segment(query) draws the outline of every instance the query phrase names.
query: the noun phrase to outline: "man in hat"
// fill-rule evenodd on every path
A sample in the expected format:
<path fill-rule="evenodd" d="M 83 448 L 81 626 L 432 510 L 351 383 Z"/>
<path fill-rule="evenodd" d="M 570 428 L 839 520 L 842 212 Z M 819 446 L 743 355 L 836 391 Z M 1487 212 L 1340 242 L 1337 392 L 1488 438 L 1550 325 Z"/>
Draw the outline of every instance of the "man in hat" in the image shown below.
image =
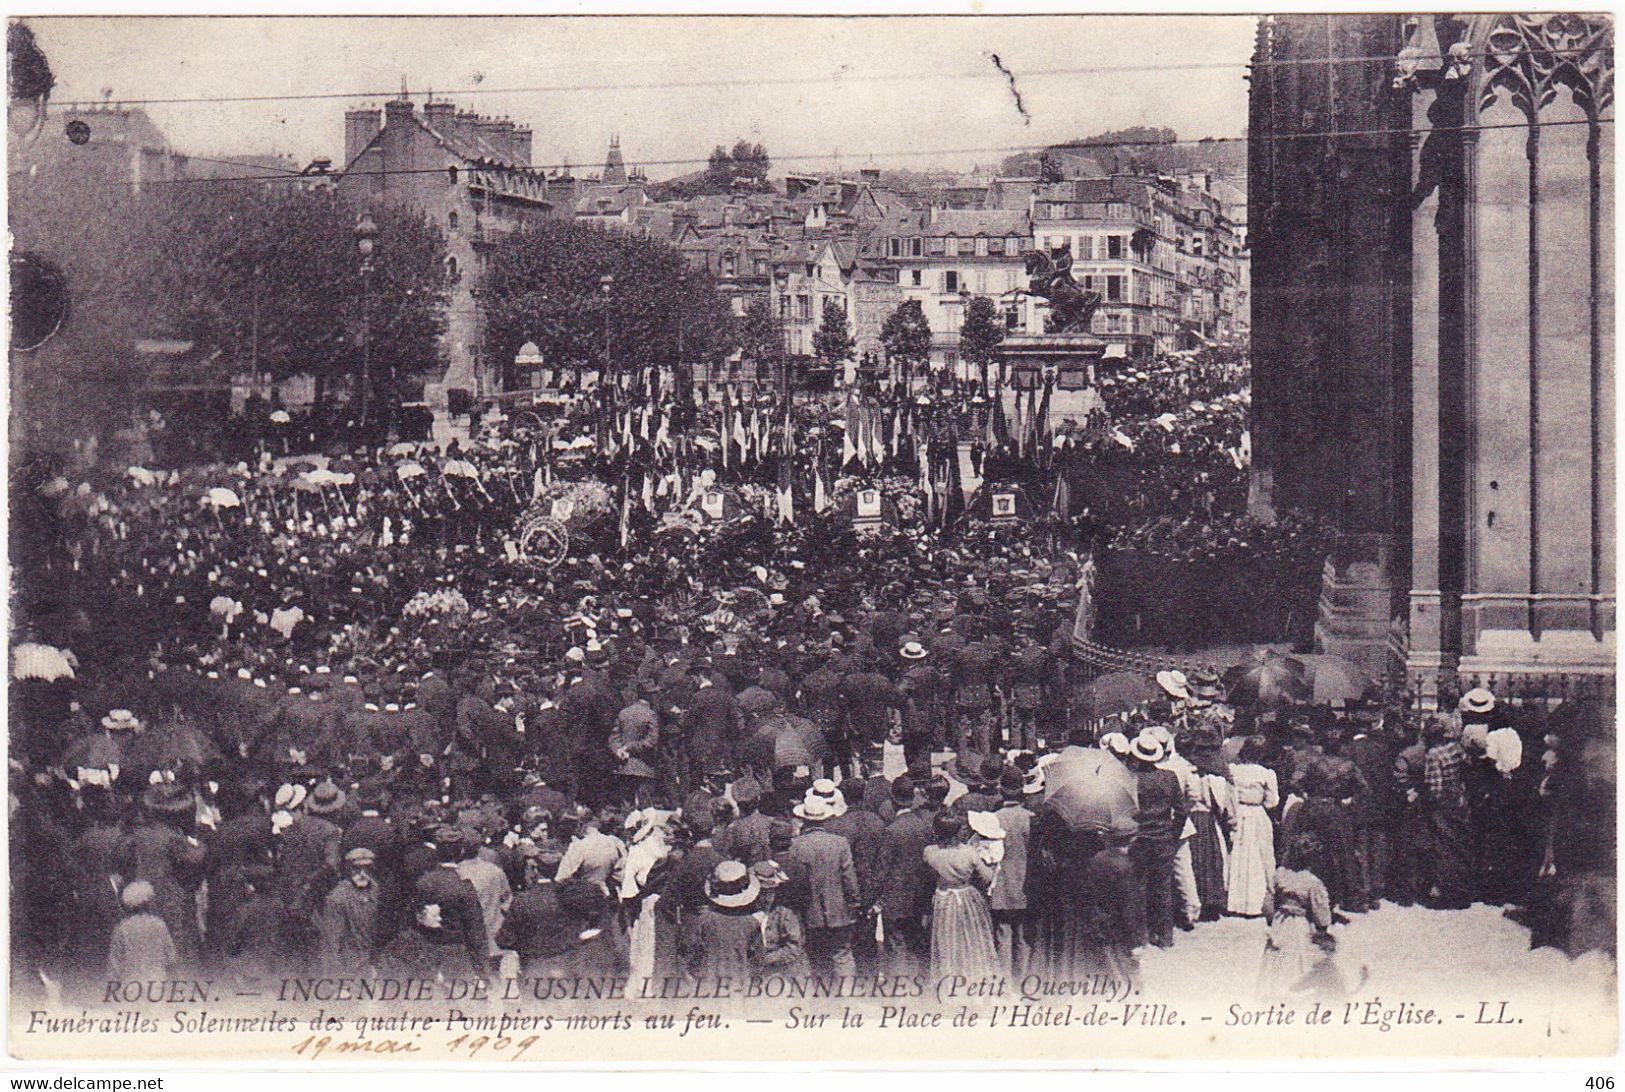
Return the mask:
<path fill-rule="evenodd" d="M 884 936 L 883 962 L 887 973 L 893 975 L 911 975 L 919 967 L 928 943 L 922 920 L 930 901 L 935 880 L 924 860 L 924 850 L 932 836 L 932 818 L 918 808 L 918 795 L 911 776 L 902 775 L 891 783 L 890 792 L 895 814 L 883 833 L 880 852 L 880 885 L 879 900 Z"/>
<path fill-rule="evenodd" d="M 1382 732 L 1374 722 L 1380 714 L 1370 703 L 1359 701 L 1348 708 L 1353 735 L 1341 750 L 1356 768 L 1352 809 L 1354 828 L 1355 889 L 1352 897 L 1358 908 L 1374 910 L 1388 892 L 1386 882 L 1389 869 L 1389 829 L 1398 812 L 1398 801 L 1393 773 L 1397 750 L 1388 734 Z"/>
<path fill-rule="evenodd" d="M 743 717 L 724 676 L 700 671 L 695 676 L 696 688 L 690 705 L 683 714 L 681 731 L 689 761 L 690 784 L 699 784 L 709 772 L 721 768 L 736 769 L 744 728 Z"/>
<path fill-rule="evenodd" d="M 575 781 L 566 791 L 577 799 L 596 807 L 609 799 L 615 762 L 608 746 L 608 740 L 621 705 L 607 685 L 594 673 L 583 670 L 579 665 L 568 665 L 569 683 L 558 699 L 563 728 L 568 740 L 566 747 L 570 755 Z"/>
<path fill-rule="evenodd" d="M 836 804 L 811 789 L 793 813 L 802 821 L 802 833 L 793 840 L 782 864 L 794 890 L 794 901 L 802 910 L 807 933 L 808 953 L 816 973 L 848 977 L 855 974 L 856 967 L 852 947 L 852 930 L 860 904 L 860 893 L 851 846 L 844 838 L 825 829 L 824 824 L 835 817 Z"/>
<path fill-rule="evenodd" d="M 837 815 L 825 822 L 824 829 L 846 839 L 851 848 L 860 894 L 853 941 L 855 958 L 865 971 L 874 969 L 878 954 L 875 943 L 874 919 L 878 911 L 882 883 L 881 856 L 886 824 L 877 813 L 864 806 L 870 784 L 859 777 L 842 783 L 840 792 L 844 793 L 844 806 Z"/>
<path fill-rule="evenodd" d="M 940 671 L 932 661 L 929 652 L 920 640 L 913 638 L 904 641 L 898 652 L 903 668 L 898 688 L 902 701 L 902 742 L 908 761 L 927 753 L 938 743 L 944 686 Z"/>
<path fill-rule="evenodd" d="M 305 797 L 302 809 L 296 809 L 291 823 L 277 835 L 275 891 L 296 926 L 296 934 L 290 939 L 298 951 L 311 952 L 316 938 L 316 919 L 323 898 L 337 875 L 343 831 L 334 820 L 340 817 L 346 803 L 346 794 L 330 780 L 323 780 Z"/>
<path fill-rule="evenodd" d="M 751 866 L 772 856 L 770 836 L 773 818 L 761 810 L 763 794 L 755 779 L 747 777 L 735 782 L 732 788 L 734 801 L 741 813 L 739 818 L 730 822 L 715 838 L 716 849 L 727 859 L 737 860 Z"/>
<path fill-rule="evenodd" d="M 1003 969 L 1012 976 L 1024 974 L 1030 946 L 1031 928 L 1026 889 L 1027 873 L 1027 853 L 1033 814 L 1027 807 L 1026 778 L 1016 766 L 1006 766 L 1001 770 L 998 786 L 1000 801 L 995 815 L 1003 832 L 1003 855 L 989 893 L 989 904 L 995 928 L 995 938 Z"/>
<path fill-rule="evenodd" d="M 801 679 L 798 699 L 801 710 L 816 726 L 834 755 L 841 755 L 839 748 L 847 738 L 847 699 L 837 658 L 832 656 L 819 663 Z"/>
<path fill-rule="evenodd" d="M 418 925 L 439 931 L 428 935 L 432 939 L 444 937 L 446 942 L 460 945 L 471 970 L 483 977 L 489 968 L 490 946 L 484 923 L 484 916 L 478 893 L 457 868 L 467 854 L 464 831 L 452 826 L 444 826 L 434 831 L 434 849 L 439 862 L 417 878 L 414 891 L 419 910 Z M 437 906 L 432 926 L 423 921 L 422 908 L 431 905 Z"/>
<path fill-rule="evenodd" d="M 1023 637 L 1010 666 L 1008 688 L 1011 695 L 1011 733 L 1010 746 L 1017 749 L 1031 750 L 1037 746 L 1038 724 L 1042 711 L 1046 706 L 1052 683 L 1052 658 L 1047 647 L 1028 635 Z"/>
<path fill-rule="evenodd" d="M 656 777 L 656 771 L 652 763 L 657 757 L 660 733 L 658 716 L 645 696 L 641 696 L 617 713 L 614 729 L 608 740 L 609 749 L 616 761 L 617 795 L 621 802 L 638 808 L 644 804 Z"/>
<path fill-rule="evenodd" d="M 857 755 L 870 745 L 883 739 L 891 723 L 893 712 L 901 707 L 901 697 L 886 676 L 874 670 L 849 671 L 841 680 L 847 714 L 846 733 L 831 740 L 832 757 L 836 766 L 848 776 L 859 776 Z"/>
<path fill-rule="evenodd" d="M 318 921 L 319 944 L 317 963 L 323 975 L 360 975 L 365 973 L 373 958 L 378 920 L 378 891 L 375 877 L 376 853 L 367 847 L 355 847 L 346 852 L 343 859 L 344 877 L 326 895 Z"/>
<path fill-rule="evenodd" d="M 972 751 L 983 755 L 990 750 L 997 713 L 995 702 L 994 684 L 1000 661 L 997 651 L 991 641 L 980 637 L 968 643 L 955 654 L 952 662 L 958 714 L 958 724 L 955 751 Z M 967 617 L 968 628 L 975 631 L 978 627 Z"/>
<path fill-rule="evenodd" d="M 153 892 L 151 908 L 167 927 L 182 968 L 197 968 L 201 953 L 196 896 L 197 887 L 205 873 L 208 853 L 190 834 L 197 806 L 192 792 L 173 782 L 161 781 L 148 787 L 142 795 L 142 818 L 129 833 L 120 852 L 128 866 L 129 878 L 148 882 Z"/>
<path fill-rule="evenodd" d="M 1134 859 L 1144 894 L 1147 923 L 1152 943 L 1164 948 L 1172 947 L 1174 880 L 1174 860 L 1188 816 L 1186 796 L 1175 774 L 1159 767 L 1166 756 L 1166 749 L 1154 732 L 1142 731 L 1130 745 L 1130 755 L 1135 765 L 1139 832 L 1133 847 Z"/>

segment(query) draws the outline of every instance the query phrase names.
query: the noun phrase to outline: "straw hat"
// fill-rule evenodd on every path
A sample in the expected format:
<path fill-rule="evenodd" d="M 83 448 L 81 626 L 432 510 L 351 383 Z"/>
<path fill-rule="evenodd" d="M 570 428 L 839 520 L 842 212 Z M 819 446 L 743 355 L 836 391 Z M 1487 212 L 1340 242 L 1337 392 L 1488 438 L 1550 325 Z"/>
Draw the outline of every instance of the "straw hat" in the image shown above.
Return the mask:
<path fill-rule="evenodd" d="M 1166 749 L 1161 742 L 1150 730 L 1140 733 L 1130 745 L 1129 752 L 1135 758 L 1153 765 L 1164 760 L 1166 756 Z"/>
<path fill-rule="evenodd" d="M 744 908 L 755 902 L 759 894 L 760 886 L 757 877 L 743 863 L 736 861 L 722 861 L 715 867 L 705 885 L 706 896 L 714 905 L 726 909 Z"/>
<path fill-rule="evenodd" d="M 1189 683 L 1183 672 L 1176 670 L 1164 670 L 1156 673 L 1155 680 L 1159 687 L 1172 697 L 1182 700 L 1190 699 Z"/>

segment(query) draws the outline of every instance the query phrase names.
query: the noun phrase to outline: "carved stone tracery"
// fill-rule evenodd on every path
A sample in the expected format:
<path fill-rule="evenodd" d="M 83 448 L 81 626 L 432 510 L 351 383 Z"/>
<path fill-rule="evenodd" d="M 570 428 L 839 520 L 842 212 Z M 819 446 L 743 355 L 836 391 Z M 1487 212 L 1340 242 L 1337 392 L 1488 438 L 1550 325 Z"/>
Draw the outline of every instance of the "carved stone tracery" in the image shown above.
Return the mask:
<path fill-rule="evenodd" d="M 1481 38 L 1484 68 L 1477 108 L 1487 108 L 1499 90 L 1506 89 L 1514 103 L 1532 118 L 1555 99 L 1559 85 L 1569 85 L 1577 101 L 1594 120 L 1611 106 L 1613 71 L 1612 22 L 1607 16 L 1565 13 L 1509 14 L 1495 16 L 1491 25 Z"/>

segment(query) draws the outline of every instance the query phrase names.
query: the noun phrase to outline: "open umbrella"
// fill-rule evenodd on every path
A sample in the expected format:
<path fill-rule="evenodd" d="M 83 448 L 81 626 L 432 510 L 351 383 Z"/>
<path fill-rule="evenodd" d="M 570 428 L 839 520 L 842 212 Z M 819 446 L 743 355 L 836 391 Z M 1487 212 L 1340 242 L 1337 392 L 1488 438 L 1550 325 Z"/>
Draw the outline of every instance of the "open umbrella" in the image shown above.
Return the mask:
<path fill-rule="evenodd" d="M 1353 663 L 1343 657 L 1331 656 L 1318 656 L 1309 665 L 1312 678 L 1312 703 L 1318 705 L 1349 701 L 1361 698 L 1369 691 L 1376 688 L 1376 683 Z"/>
<path fill-rule="evenodd" d="M 742 757 L 748 765 L 777 769 L 799 766 L 812 766 L 825 755 L 825 745 L 820 733 L 804 729 L 782 714 L 765 717 L 745 741 L 742 750 Z"/>
<path fill-rule="evenodd" d="M 75 678 L 75 663 L 71 652 L 51 646 L 32 642 L 25 642 L 16 646 L 13 651 L 13 678 L 17 680 L 42 680 L 48 682 Z"/>
<path fill-rule="evenodd" d="M 1117 824 L 1134 821 L 1137 811 L 1136 782 L 1134 776 L 1117 760 L 1105 752 L 1090 749 L 1045 766 L 1045 799 L 1041 808 L 1055 814 L 1072 830 L 1107 829 Z"/>
<path fill-rule="evenodd" d="M 98 730 L 86 734 L 71 742 L 61 755 L 60 766 L 71 775 L 78 769 L 102 769 L 132 765 L 127 760 L 127 751 L 124 736 Z"/>
<path fill-rule="evenodd" d="M 137 486 L 149 487 L 155 484 L 157 480 L 156 475 L 150 470 L 138 465 L 127 468 L 127 476 L 133 480 Z"/>
<path fill-rule="evenodd" d="M 272 412 L 269 416 L 270 421 L 277 424 L 288 424 L 291 418 L 288 412 L 282 409 L 279 409 Z"/>
<path fill-rule="evenodd" d="M 388 454 L 392 457 L 404 457 L 414 455 L 417 451 L 418 445 L 408 442 L 398 442 L 388 448 Z"/>
<path fill-rule="evenodd" d="M 1236 705 L 1274 707 L 1290 706 L 1310 700 L 1313 692 L 1305 665 L 1299 660 L 1271 651 L 1266 651 L 1226 671 L 1223 678 L 1229 703 Z"/>
<path fill-rule="evenodd" d="M 425 468 L 418 462 L 407 462 L 399 465 L 396 469 L 396 476 L 403 481 L 424 476 L 426 472 Z"/>
<path fill-rule="evenodd" d="M 453 459 L 443 464 L 441 470 L 444 477 L 460 477 L 473 479 L 478 477 L 478 471 L 473 464 L 465 460 Z"/>
<path fill-rule="evenodd" d="M 221 752 L 211 739 L 196 726 L 186 721 L 180 721 L 166 725 L 157 726 L 132 739 L 125 753 L 133 767 L 146 769 L 175 770 L 182 768 L 197 769 L 221 759 Z"/>
<path fill-rule="evenodd" d="M 1105 674 L 1087 685 L 1082 695 L 1081 712 L 1085 719 L 1095 720 L 1130 710 L 1157 697 L 1160 692 L 1152 679 L 1133 672 L 1122 671 Z"/>
<path fill-rule="evenodd" d="M 222 487 L 213 487 L 206 491 L 201 502 L 216 509 L 241 507 L 241 501 L 237 494 L 230 489 Z"/>

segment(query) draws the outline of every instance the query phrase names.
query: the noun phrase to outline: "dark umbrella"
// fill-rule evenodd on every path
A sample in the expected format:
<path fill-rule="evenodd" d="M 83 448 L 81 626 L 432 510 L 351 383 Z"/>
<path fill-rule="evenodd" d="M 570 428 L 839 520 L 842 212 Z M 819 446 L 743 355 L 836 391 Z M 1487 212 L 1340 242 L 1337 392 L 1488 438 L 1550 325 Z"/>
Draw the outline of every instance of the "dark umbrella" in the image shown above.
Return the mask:
<path fill-rule="evenodd" d="M 1080 763 L 1054 762 L 1045 767 L 1046 797 L 1041 809 L 1053 812 L 1072 830 L 1094 829 L 1103 830 L 1118 825 L 1134 823 L 1137 810 L 1134 778 L 1114 759 L 1103 754 L 1098 764 L 1087 765 Z"/>
<path fill-rule="evenodd" d="M 1309 701 L 1313 693 L 1305 665 L 1299 660 L 1268 651 L 1226 671 L 1223 679 L 1229 704 L 1249 706 L 1284 707 Z"/>
<path fill-rule="evenodd" d="M 106 769 L 112 766 L 127 766 L 126 756 L 127 750 L 123 737 L 104 731 L 94 731 L 76 739 L 63 751 L 60 766 L 71 775 L 77 768 Z"/>
<path fill-rule="evenodd" d="M 747 764 L 775 769 L 799 766 L 813 766 L 825 753 L 824 741 L 818 733 L 807 731 L 783 716 L 771 716 L 764 719 L 743 745 L 742 754 Z"/>
<path fill-rule="evenodd" d="M 135 765 L 145 768 L 175 770 L 183 767 L 194 770 L 221 759 L 221 753 L 212 740 L 194 725 L 184 720 L 148 730 L 132 742 L 128 752 Z"/>
<path fill-rule="evenodd" d="M 1081 697 L 1081 711 L 1085 719 L 1096 720 L 1130 710 L 1157 697 L 1160 691 L 1153 680 L 1137 673 L 1122 671 L 1101 676 L 1088 684 Z"/>

